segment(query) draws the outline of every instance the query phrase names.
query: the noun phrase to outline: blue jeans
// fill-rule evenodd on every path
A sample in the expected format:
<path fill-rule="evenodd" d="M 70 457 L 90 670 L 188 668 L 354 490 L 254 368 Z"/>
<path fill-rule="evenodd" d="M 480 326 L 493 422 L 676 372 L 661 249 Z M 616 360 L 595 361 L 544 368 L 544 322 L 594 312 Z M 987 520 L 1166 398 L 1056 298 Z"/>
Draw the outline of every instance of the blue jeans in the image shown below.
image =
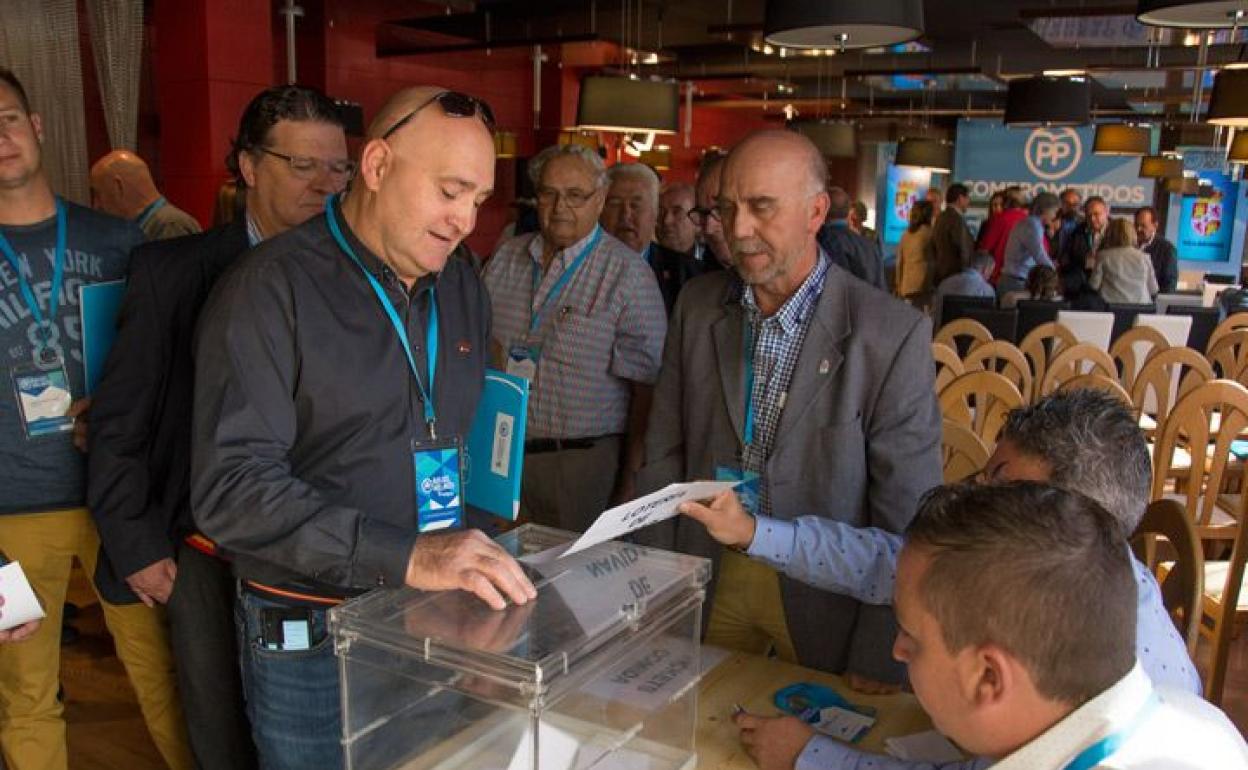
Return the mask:
<path fill-rule="evenodd" d="M 344 764 L 341 741 L 340 678 L 332 638 L 328 635 L 326 610 L 311 610 L 309 650 L 275 651 L 263 648 L 263 610 L 288 606 L 240 590 L 235 616 L 239 637 L 242 678 L 246 706 L 262 770 L 340 770 Z"/>

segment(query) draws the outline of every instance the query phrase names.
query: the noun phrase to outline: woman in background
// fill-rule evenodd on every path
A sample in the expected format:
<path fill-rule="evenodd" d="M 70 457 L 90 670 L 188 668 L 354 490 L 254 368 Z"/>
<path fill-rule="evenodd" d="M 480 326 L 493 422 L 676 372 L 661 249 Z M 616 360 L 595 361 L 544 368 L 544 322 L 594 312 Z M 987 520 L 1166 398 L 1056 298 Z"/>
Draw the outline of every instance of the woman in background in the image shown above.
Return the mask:
<path fill-rule="evenodd" d="M 927 199 L 914 202 L 910 212 L 908 229 L 903 234 L 897 249 L 896 272 L 896 294 L 917 308 L 925 309 L 930 301 L 934 271 L 934 258 L 931 245 L 931 231 L 936 208 Z"/>
<path fill-rule="evenodd" d="M 1132 225 L 1127 219 L 1119 217 L 1111 219 L 1096 256 L 1096 263 L 1089 280 L 1090 287 L 1098 292 L 1106 303 L 1132 304 L 1151 304 L 1159 289 L 1151 259 L 1147 254 L 1136 247 L 1136 235 Z"/>

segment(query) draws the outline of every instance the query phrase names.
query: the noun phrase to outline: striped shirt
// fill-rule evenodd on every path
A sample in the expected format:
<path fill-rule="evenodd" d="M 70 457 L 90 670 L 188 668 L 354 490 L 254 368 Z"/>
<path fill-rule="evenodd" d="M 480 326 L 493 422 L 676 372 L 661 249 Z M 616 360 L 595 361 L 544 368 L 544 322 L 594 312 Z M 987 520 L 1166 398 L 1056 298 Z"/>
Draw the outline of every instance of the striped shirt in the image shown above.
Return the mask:
<path fill-rule="evenodd" d="M 816 265 L 804 282 L 776 313 L 764 318 L 756 303 L 752 287 L 744 287 L 741 298 L 753 342 L 754 377 L 751 398 L 754 417 L 753 442 L 744 449 L 743 469 L 759 474 L 759 514 L 771 516 L 770 495 L 764 469 L 772 450 L 787 395 L 807 331 L 823 289 L 830 263 L 829 256 L 820 248 Z"/>
<path fill-rule="evenodd" d="M 582 240 L 555 254 L 546 273 L 541 274 L 542 234 L 524 234 L 504 242 L 486 266 L 483 279 L 493 307 L 492 337 L 505 362 L 508 351 L 516 344 L 539 348 L 536 377 L 530 392 L 527 431 L 528 438 L 581 438 L 626 433 L 632 381 L 650 385 L 657 380 L 666 330 L 666 312 L 653 271 L 635 252 L 605 232 L 555 300 L 545 307 L 531 343 L 527 341 L 532 313 L 542 310 L 553 287 L 594 237 L 593 231 Z M 535 291 L 533 284 L 534 268 L 541 276 Z"/>

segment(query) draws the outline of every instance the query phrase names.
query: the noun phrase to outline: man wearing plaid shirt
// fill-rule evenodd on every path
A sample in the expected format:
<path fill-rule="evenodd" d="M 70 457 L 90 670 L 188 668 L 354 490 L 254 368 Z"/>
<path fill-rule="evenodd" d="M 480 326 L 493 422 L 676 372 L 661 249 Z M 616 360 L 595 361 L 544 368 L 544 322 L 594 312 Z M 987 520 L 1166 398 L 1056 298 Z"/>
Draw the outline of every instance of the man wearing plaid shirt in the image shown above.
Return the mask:
<path fill-rule="evenodd" d="M 725 160 L 714 210 L 731 250 L 733 270 L 699 277 L 685 285 L 672 316 L 646 440 L 645 463 L 637 480 L 640 493 L 677 481 L 712 478 L 741 480 L 736 492 L 749 511 L 785 520 L 809 514 L 900 534 L 915 514 L 920 494 L 941 482 L 940 416 L 934 393 L 930 325 L 924 316 L 835 265 L 815 240 L 829 208 L 825 162 L 810 141 L 790 131 L 763 131 L 745 138 Z M 675 548 L 715 560 L 706 641 L 759 654 L 771 650 L 784 659 L 846 675 L 852 687 L 870 692 L 896 688 L 905 674 L 889 654 L 897 631 L 892 610 L 794 581 L 764 563 L 718 545 L 696 520 L 679 517 L 638 533 L 643 543 Z"/>
<path fill-rule="evenodd" d="M 611 502 L 632 498 L 633 476 L 640 463 L 643 437 L 654 383 L 657 378 L 666 326 L 666 313 L 654 272 L 635 252 L 597 225 L 605 202 L 606 172 L 602 159 L 593 151 L 573 144 L 546 148 L 528 166 L 536 189 L 540 233 L 519 236 L 503 243 L 487 266 L 483 278 L 493 306 L 492 344 L 495 366 L 531 380 L 521 503 L 521 511 L 538 523 L 578 531 L 584 531 Z"/>

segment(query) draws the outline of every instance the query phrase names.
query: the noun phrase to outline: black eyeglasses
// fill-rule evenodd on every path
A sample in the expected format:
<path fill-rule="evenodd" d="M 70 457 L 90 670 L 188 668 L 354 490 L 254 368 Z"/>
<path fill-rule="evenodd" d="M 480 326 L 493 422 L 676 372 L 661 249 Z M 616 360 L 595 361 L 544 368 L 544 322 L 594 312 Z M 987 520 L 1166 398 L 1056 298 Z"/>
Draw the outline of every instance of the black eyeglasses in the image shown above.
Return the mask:
<path fill-rule="evenodd" d="M 294 176 L 300 179 L 307 180 L 315 179 L 322 173 L 326 173 L 332 177 L 342 179 L 350 178 L 356 170 L 356 163 L 348 159 L 325 160 L 317 157 L 289 155 L 277 152 L 264 147 L 256 147 L 258 151 L 287 162 Z"/>
<path fill-rule="evenodd" d="M 708 218 L 712 218 L 718 221 L 720 218 L 718 211 L 712 208 L 697 207 L 687 212 L 688 218 L 694 222 L 694 224 L 700 227 L 705 226 Z"/>
<path fill-rule="evenodd" d="M 435 95 L 418 106 L 394 124 L 381 136 L 383 140 L 387 139 L 408 122 L 418 113 L 432 103 L 437 102 L 445 114 L 452 117 L 461 117 L 470 118 L 479 115 L 487 128 L 493 131 L 495 127 L 495 119 L 491 108 L 483 101 L 467 94 L 454 91 L 443 91 Z"/>

